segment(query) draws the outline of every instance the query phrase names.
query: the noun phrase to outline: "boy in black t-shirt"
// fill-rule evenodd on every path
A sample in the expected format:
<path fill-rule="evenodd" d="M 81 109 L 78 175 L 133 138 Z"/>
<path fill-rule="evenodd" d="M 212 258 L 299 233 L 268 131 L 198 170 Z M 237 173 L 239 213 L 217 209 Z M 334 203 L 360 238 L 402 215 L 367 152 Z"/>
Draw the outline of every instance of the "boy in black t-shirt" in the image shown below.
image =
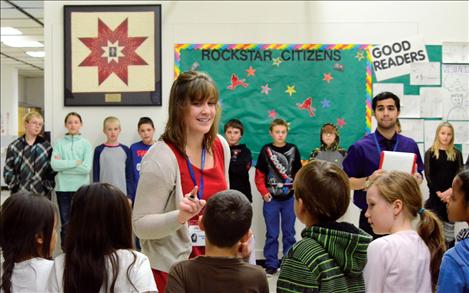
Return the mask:
<path fill-rule="evenodd" d="M 255 181 L 257 188 L 264 200 L 263 213 L 266 225 L 266 241 L 264 247 L 265 265 L 267 274 L 274 274 L 280 265 L 277 255 L 278 255 L 279 221 L 281 216 L 283 241 L 283 255 L 286 255 L 291 246 L 295 243 L 295 217 L 293 204 L 294 204 L 292 189 L 294 176 L 301 167 L 301 159 L 297 146 L 286 142 L 286 138 L 288 133 L 288 125 L 283 119 L 276 119 L 270 124 L 269 132 L 274 142 L 264 145 L 259 154 L 256 169 Z"/>
<path fill-rule="evenodd" d="M 231 159 L 229 169 L 229 176 L 230 188 L 242 192 L 251 203 L 252 201 L 252 196 L 249 178 L 249 171 L 251 167 L 252 159 L 252 155 L 250 149 L 244 144 L 240 144 L 240 141 L 244 133 L 244 127 L 240 120 L 236 119 L 230 119 L 224 126 L 224 131 L 225 137 L 230 147 L 231 153 Z"/>

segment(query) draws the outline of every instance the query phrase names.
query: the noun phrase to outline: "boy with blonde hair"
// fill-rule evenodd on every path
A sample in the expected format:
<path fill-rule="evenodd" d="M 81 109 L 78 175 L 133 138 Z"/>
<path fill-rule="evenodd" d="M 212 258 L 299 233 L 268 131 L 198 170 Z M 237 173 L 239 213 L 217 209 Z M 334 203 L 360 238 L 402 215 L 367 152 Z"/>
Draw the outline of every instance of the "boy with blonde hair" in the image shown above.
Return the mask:
<path fill-rule="evenodd" d="M 94 152 L 93 167 L 93 182 L 100 182 L 112 184 L 118 188 L 130 198 L 135 192 L 133 188 L 132 164 L 130 150 L 127 146 L 120 143 L 118 139 L 121 131 L 120 121 L 117 117 L 109 116 L 104 119 L 103 126 L 103 131 L 107 138 L 105 143 L 96 147 Z"/>
<path fill-rule="evenodd" d="M 51 198 L 51 192 L 54 188 L 55 184 L 54 178 L 56 173 L 51 169 L 50 161 L 52 154 L 52 148 L 50 144 L 41 134 L 43 128 L 44 122 L 42 115 L 37 112 L 30 112 L 24 116 L 24 120 L 25 134 L 15 140 L 8 146 L 3 173 L 4 179 L 12 194 L 24 190 L 28 191 Z"/>

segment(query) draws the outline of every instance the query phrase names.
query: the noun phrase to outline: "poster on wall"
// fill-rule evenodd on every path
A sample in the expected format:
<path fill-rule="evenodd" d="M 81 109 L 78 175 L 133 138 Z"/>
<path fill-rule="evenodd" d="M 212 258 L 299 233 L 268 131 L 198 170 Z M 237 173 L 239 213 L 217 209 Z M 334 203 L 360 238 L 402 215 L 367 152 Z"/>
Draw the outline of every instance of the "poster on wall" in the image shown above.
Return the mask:
<path fill-rule="evenodd" d="M 345 149 L 371 130 L 371 85 L 372 75 L 370 59 L 367 52 L 369 45 L 345 44 L 178 44 L 175 48 L 175 75 L 187 70 L 196 70 L 208 73 L 215 81 L 219 90 L 222 114 L 219 132 L 223 134 L 223 126 L 229 119 L 238 118 L 244 125 L 244 133 L 242 143 L 246 143 L 251 150 L 255 159 L 264 144 L 271 142 L 269 134 L 269 125 L 276 118 L 285 119 L 289 125 L 288 141 L 298 145 L 303 160 L 307 159 L 312 149 L 320 146 L 320 129 L 323 124 L 330 123 L 337 125 L 340 133 L 340 143 Z"/>
<path fill-rule="evenodd" d="M 112 6 L 64 6 L 64 73 L 64 106 L 161 106 L 161 5 L 114 5 Z"/>
<path fill-rule="evenodd" d="M 377 81 L 381 81 L 411 73 L 411 69 L 410 65 L 413 63 L 422 62 L 428 62 L 429 60 L 423 40 L 419 36 L 415 36 L 382 45 L 375 45 L 370 48 L 370 53 L 372 60 L 373 68 Z"/>

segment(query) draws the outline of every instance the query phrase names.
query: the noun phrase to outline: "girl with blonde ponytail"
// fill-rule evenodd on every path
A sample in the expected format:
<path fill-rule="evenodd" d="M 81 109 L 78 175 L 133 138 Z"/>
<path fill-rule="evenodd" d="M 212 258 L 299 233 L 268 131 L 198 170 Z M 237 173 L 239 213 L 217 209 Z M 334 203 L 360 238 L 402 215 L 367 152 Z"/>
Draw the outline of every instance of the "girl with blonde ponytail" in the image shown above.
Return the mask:
<path fill-rule="evenodd" d="M 413 176 L 403 172 L 394 171 L 384 173 L 373 181 L 367 192 L 367 198 L 368 208 L 365 215 L 375 234 L 390 234 L 372 241 L 367 250 L 367 263 L 364 272 L 366 292 L 434 292 L 436 285 L 442 256 L 445 250 L 445 245 L 441 223 L 434 213 L 422 207 L 422 196 L 419 185 Z M 419 219 L 416 232 L 411 223 L 417 218 Z"/>

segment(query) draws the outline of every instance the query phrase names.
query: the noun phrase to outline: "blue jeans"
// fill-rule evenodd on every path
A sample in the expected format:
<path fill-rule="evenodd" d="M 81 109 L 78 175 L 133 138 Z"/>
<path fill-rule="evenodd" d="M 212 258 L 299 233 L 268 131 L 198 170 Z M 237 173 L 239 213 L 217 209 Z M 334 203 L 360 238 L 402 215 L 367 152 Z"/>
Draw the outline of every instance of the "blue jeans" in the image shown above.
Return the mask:
<path fill-rule="evenodd" d="M 65 239 L 67 226 L 69 222 L 70 218 L 71 203 L 73 195 L 76 193 L 74 192 L 56 192 L 59 209 L 60 218 L 61 222 L 61 232 L 60 230 L 61 242 L 62 250 L 64 249 Z"/>
<path fill-rule="evenodd" d="M 295 230 L 294 223 L 295 225 L 294 202 L 294 198 L 292 197 L 289 199 L 284 201 L 280 201 L 273 199 L 269 202 L 264 202 L 263 209 L 263 213 L 266 226 L 266 241 L 264 247 L 265 267 L 277 269 L 280 265 L 280 261 L 278 259 L 278 242 L 280 218 L 281 216 L 282 231 L 283 237 L 282 241 L 283 245 L 283 255 L 285 256 L 292 245 L 296 242 L 295 237 Z"/>

